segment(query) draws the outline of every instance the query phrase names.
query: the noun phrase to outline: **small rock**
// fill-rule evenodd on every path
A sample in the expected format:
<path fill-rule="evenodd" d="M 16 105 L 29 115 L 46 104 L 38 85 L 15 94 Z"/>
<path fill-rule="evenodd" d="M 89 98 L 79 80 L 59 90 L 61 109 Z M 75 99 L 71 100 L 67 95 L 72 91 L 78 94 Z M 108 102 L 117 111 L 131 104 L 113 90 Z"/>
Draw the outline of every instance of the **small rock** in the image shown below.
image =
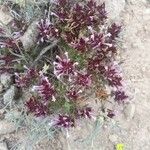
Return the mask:
<path fill-rule="evenodd" d="M 2 141 L 0 141 L 0 150 L 8 150 L 8 148 L 6 142 Z"/>
<path fill-rule="evenodd" d="M 22 43 L 25 50 L 27 51 L 31 49 L 32 47 L 36 45 L 38 33 L 37 30 L 37 21 L 34 21 L 28 28 L 26 32 L 24 34 L 20 39 Z"/>
<path fill-rule="evenodd" d="M 0 25 L 1 23 L 7 25 L 13 20 L 13 18 L 10 13 L 8 8 L 5 6 L 0 5 Z"/>
<path fill-rule="evenodd" d="M 10 74 L 6 73 L 2 74 L 0 77 L 0 81 L 2 85 L 6 88 L 7 88 L 11 85 L 12 81 L 12 76 Z"/>
<path fill-rule="evenodd" d="M 109 139 L 112 143 L 116 143 L 118 139 L 118 135 L 113 134 L 109 136 Z"/>
<path fill-rule="evenodd" d="M 131 103 L 127 105 L 126 105 L 124 109 L 124 114 L 127 119 L 130 120 L 134 117 L 135 111 L 135 104 Z"/>
<path fill-rule="evenodd" d="M 14 124 L 5 120 L 1 120 L 0 123 L 0 135 L 9 134 L 15 131 L 15 129 L 16 129 Z"/>
<path fill-rule="evenodd" d="M 6 104 L 14 100 L 17 96 L 15 95 L 19 94 L 17 92 L 17 88 L 15 86 L 11 86 L 10 89 L 9 88 L 3 96 L 3 100 L 4 104 Z"/>

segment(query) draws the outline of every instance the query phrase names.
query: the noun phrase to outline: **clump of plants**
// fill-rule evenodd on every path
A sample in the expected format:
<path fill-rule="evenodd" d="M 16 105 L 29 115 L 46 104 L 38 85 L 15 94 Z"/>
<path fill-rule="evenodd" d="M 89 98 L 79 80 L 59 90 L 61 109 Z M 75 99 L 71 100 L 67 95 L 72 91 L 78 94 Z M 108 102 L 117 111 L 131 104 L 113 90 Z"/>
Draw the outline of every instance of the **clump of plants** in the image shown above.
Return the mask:
<path fill-rule="evenodd" d="M 119 65 L 116 61 L 116 57 L 118 53 L 117 44 L 117 40 L 121 31 L 121 26 L 108 21 L 107 14 L 105 7 L 105 3 L 98 4 L 93 0 L 78 2 L 67 0 L 58 0 L 50 3 L 42 4 L 45 6 L 38 6 L 44 12 L 37 22 L 37 30 L 36 45 L 29 50 L 25 50 L 21 41 L 20 42 L 20 37 L 24 35 L 30 24 L 30 20 L 27 21 L 24 15 L 20 18 L 14 18 L 13 22 L 10 25 L 11 27 L 8 35 L 8 29 L 1 26 L 0 31 L 0 40 L 1 54 L 0 58 L 2 63 L 0 69 L 1 73 L 6 72 L 14 75 L 14 85 L 23 92 L 28 92 L 31 96 L 24 100 L 22 103 L 27 116 L 32 116 L 32 118 L 43 120 L 49 117 L 48 124 L 53 128 L 61 129 L 63 128 L 67 129 L 77 126 L 76 120 L 79 120 L 83 118 L 91 119 L 96 117 L 94 108 L 92 108 L 88 100 L 90 91 L 101 100 L 105 99 L 106 101 L 111 97 L 114 99 L 115 103 L 122 104 L 128 99 L 123 87 L 123 83 L 122 74 Z M 115 115 L 115 111 L 103 107 L 101 111 L 106 113 L 108 118 L 113 118 Z M 106 87 L 110 86 L 111 92 L 107 93 Z M 37 5 L 33 7 L 37 9 Z"/>

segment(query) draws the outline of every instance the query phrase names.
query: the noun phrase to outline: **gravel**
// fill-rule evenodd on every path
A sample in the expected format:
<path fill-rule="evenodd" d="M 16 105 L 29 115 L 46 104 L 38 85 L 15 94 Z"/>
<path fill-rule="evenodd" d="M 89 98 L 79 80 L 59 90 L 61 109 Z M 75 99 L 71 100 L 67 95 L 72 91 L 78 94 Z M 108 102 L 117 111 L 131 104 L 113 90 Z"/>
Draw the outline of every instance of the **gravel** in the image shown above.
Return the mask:
<path fill-rule="evenodd" d="M 14 132 L 15 131 L 15 127 L 14 124 L 5 120 L 1 120 L 0 123 L 0 135 L 9 134 Z"/>

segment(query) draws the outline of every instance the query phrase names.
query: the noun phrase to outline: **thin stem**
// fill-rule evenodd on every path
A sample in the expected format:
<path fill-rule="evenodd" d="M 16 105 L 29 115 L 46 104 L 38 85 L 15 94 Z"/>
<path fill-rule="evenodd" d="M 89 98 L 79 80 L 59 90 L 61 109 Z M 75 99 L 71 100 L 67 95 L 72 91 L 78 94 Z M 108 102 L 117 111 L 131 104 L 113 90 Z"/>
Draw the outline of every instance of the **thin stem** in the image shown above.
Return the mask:
<path fill-rule="evenodd" d="M 34 67 L 39 60 L 40 60 L 45 53 L 56 46 L 59 41 L 57 40 L 55 41 L 50 45 L 43 49 L 39 55 L 37 57 L 34 62 L 33 62 L 31 66 Z"/>

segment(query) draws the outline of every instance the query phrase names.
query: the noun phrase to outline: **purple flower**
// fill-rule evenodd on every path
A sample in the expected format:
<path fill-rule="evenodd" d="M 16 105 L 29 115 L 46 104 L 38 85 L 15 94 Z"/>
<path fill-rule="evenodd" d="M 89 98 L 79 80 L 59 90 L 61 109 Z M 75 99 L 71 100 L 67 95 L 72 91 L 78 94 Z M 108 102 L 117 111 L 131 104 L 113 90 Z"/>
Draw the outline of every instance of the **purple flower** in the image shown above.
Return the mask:
<path fill-rule="evenodd" d="M 70 89 L 67 93 L 68 98 L 72 100 L 77 100 L 77 98 L 78 98 L 80 93 L 82 92 L 78 90 L 76 90 L 72 88 L 73 89 Z"/>
<path fill-rule="evenodd" d="M 119 26 L 114 23 L 108 28 L 107 32 L 110 34 L 109 40 L 108 40 L 110 43 L 114 41 L 116 37 L 117 38 L 118 37 L 121 30 L 121 26 Z"/>
<path fill-rule="evenodd" d="M 21 74 L 22 73 L 15 73 L 15 83 L 17 87 L 23 87 L 21 88 L 26 87 L 30 85 L 28 84 L 32 83 L 30 82 L 36 79 L 39 75 L 38 71 L 36 69 L 32 68 L 27 68 L 26 66 L 27 71 L 26 72 Z"/>
<path fill-rule="evenodd" d="M 22 88 L 27 86 L 29 81 L 26 75 L 25 74 L 15 73 L 15 83 L 17 87 L 21 87 Z"/>
<path fill-rule="evenodd" d="M 117 67 L 119 66 L 115 65 L 110 65 L 105 68 L 106 69 L 105 74 L 106 77 L 110 86 L 114 87 L 118 87 L 122 86 L 122 80 L 121 73 L 117 70 L 118 68 Z"/>
<path fill-rule="evenodd" d="M 42 42 L 41 43 L 45 42 L 49 42 L 50 38 L 54 37 L 58 37 L 59 35 L 59 30 L 55 28 L 52 24 L 49 19 L 41 19 L 38 23 L 38 25 L 37 23 L 39 33 L 38 38 L 38 42 Z"/>
<path fill-rule="evenodd" d="M 85 118 L 89 118 L 89 120 L 92 116 L 92 108 L 91 107 L 87 107 L 82 109 L 77 110 L 77 115 L 76 113 L 77 117 Z"/>
<path fill-rule="evenodd" d="M 58 0 L 58 6 L 62 6 L 62 7 L 68 4 L 70 2 L 67 0 Z"/>
<path fill-rule="evenodd" d="M 123 101 L 129 97 L 125 94 L 125 92 L 121 90 L 118 90 L 114 92 L 113 93 L 115 97 L 114 99 L 116 99 L 114 100 L 120 103 L 121 102 L 125 102 Z"/>
<path fill-rule="evenodd" d="M 99 69 L 99 68 L 101 65 L 102 60 L 100 58 L 96 57 L 94 58 L 90 58 L 88 61 L 88 68 L 89 70 L 93 70 L 93 71 L 97 69 Z"/>
<path fill-rule="evenodd" d="M 56 120 L 55 123 L 56 121 L 55 126 L 66 128 L 74 127 L 74 119 L 73 119 L 69 116 L 65 115 L 61 115 L 61 113 Z"/>
<path fill-rule="evenodd" d="M 8 48 L 16 50 L 18 49 L 18 45 L 17 47 L 16 42 L 14 39 L 8 38 L 3 38 L 5 39 L 1 39 L 0 42 L 0 47 L 3 48 Z"/>
<path fill-rule="evenodd" d="M 87 87 L 91 85 L 92 83 L 92 81 L 91 74 L 85 73 L 78 73 L 77 76 L 76 80 L 76 84 Z"/>
<path fill-rule="evenodd" d="M 107 115 L 109 118 L 113 118 L 115 116 L 115 112 L 112 110 L 108 109 L 107 111 Z"/>
<path fill-rule="evenodd" d="M 56 56 L 57 61 L 56 61 L 52 64 L 54 64 L 54 73 L 58 79 L 62 76 L 68 76 L 73 75 L 77 72 L 75 72 L 75 66 L 79 63 L 75 62 L 75 63 L 68 58 L 68 54 L 69 53 L 65 52 L 64 56 L 60 57 L 61 56 Z"/>
<path fill-rule="evenodd" d="M 48 114 L 48 108 L 40 102 L 38 101 L 33 97 L 32 97 L 25 103 L 27 104 L 25 104 L 28 110 L 28 112 L 32 113 L 37 117 L 44 116 Z"/>
<path fill-rule="evenodd" d="M 41 77 L 40 82 L 38 86 L 33 86 L 33 90 L 38 92 L 42 98 L 43 98 L 46 103 L 51 99 L 53 101 L 55 101 L 55 91 L 54 86 L 51 86 L 53 85 L 49 82 L 48 77 L 46 77 L 43 75 L 41 75 Z"/>
<path fill-rule="evenodd" d="M 15 59 L 15 56 L 11 55 L 1 55 L 0 58 L 0 62 L 6 65 L 11 65 L 12 64 L 14 59 Z"/>
<path fill-rule="evenodd" d="M 3 35 L 5 33 L 3 28 L 0 27 L 0 35 Z"/>
<path fill-rule="evenodd" d="M 91 35 L 88 41 L 89 46 L 93 49 L 102 49 L 104 47 L 104 43 L 105 39 L 103 34 L 99 33 L 100 34 L 95 33 Z"/>
<path fill-rule="evenodd" d="M 87 51 L 87 45 L 86 41 L 82 38 L 80 38 L 79 41 L 75 41 L 74 44 L 72 41 L 71 45 L 78 51 L 83 53 L 83 52 Z"/>
<path fill-rule="evenodd" d="M 97 8 L 98 14 L 98 18 L 99 18 L 101 23 L 104 24 L 104 22 L 107 18 L 107 13 L 105 9 L 105 3 L 101 4 L 103 5 L 98 5 Z"/>

